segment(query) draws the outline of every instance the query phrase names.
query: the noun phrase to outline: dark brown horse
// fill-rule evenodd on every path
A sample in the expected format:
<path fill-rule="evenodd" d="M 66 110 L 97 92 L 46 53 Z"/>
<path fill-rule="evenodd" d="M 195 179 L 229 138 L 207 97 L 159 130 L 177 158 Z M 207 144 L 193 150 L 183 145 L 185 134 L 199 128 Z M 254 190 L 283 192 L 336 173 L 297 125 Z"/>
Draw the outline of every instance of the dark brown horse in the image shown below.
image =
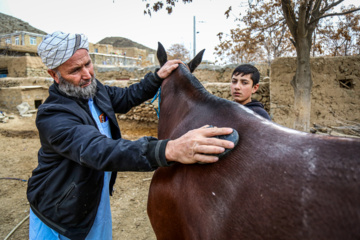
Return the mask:
<path fill-rule="evenodd" d="M 178 164 L 156 170 L 151 183 L 148 202 L 148 215 L 158 240 L 193 239 L 355 239 L 360 239 L 360 139 L 313 135 L 285 128 L 262 118 L 239 104 L 216 97 L 207 92 L 200 83 L 191 73 L 201 61 L 202 56 L 198 55 L 189 65 L 190 70 L 182 65 L 162 83 L 159 128 L 159 139 L 175 139 L 190 130 L 208 124 L 220 127 L 231 127 L 237 130 L 240 136 L 239 143 L 229 154 L 213 164 L 199 165 L 186 165 Z M 166 61 L 166 51 L 160 46 L 158 50 L 158 57 L 162 66 Z"/>

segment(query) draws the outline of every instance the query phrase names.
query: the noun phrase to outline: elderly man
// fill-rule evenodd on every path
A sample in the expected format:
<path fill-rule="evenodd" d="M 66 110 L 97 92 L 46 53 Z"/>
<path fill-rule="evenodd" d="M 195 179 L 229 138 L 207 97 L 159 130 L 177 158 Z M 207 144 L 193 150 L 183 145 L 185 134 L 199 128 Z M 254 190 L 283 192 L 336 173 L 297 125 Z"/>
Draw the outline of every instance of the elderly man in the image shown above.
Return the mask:
<path fill-rule="evenodd" d="M 112 239 L 112 227 L 109 195 L 112 193 L 117 171 L 152 171 L 158 168 L 169 166 L 168 162 L 176 161 L 185 164 L 200 162 L 209 163 L 216 162 L 219 158 L 213 155 L 222 153 L 226 148 L 230 149 L 235 146 L 232 142 L 218 139 L 213 136 L 231 134 L 232 128 L 201 128 L 193 130 L 174 140 L 161 140 L 151 137 L 144 137 L 134 141 L 122 140 L 115 113 L 126 113 L 132 108 L 154 96 L 161 83 L 181 62 L 177 60 L 168 61 L 165 65 L 154 73 L 149 72 L 140 82 L 127 88 L 121 88 L 105 86 L 95 78 L 93 67 L 88 51 L 88 41 L 85 35 L 56 32 L 44 38 L 38 48 L 38 53 L 55 82 L 49 89 L 49 97 L 38 109 L 36 124 L 39 131 L 41 146 L 38 155 L 38 166 L 33 172 L 28 184 L 27 196 L 31 206 L 29 234 L 31 239 Z"/>

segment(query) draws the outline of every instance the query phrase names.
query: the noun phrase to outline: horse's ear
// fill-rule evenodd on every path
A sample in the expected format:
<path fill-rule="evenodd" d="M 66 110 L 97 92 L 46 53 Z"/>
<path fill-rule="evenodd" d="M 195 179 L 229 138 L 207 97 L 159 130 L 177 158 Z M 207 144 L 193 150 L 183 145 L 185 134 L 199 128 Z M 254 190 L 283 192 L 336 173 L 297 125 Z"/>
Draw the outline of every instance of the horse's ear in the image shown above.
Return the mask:
<path fill-rule="evenodd" d="M 159 42 L 158 41 L 157 57 L 160 64 L 160 68 L 161 67 L 167 62 L 167 55 L 165 49 L 161 43 Z"/>
<path fill-rule="evenodd" d="M 202 60 L 203 55 L 205 51 L 205 49 L 204 49 L 198 53 L 188 64 L 188 68 L 189 67 L 191 73 L 196 69 L 201 62 Z"/>

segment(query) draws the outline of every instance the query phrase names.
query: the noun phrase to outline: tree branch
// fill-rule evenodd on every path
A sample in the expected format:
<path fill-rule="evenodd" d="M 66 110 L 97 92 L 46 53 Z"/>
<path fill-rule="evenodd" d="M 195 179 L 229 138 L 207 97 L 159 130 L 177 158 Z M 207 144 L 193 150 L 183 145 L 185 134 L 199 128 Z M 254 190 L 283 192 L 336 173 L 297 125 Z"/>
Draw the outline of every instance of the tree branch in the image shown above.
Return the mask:
<path fill-rule="evenodd" d="M 310 19 L 311 13 L 313 8 L 313 4 L 314 0 L 310 0 L 307 7 L 306 14 L 306 19 Z"/>
<path fill-rule="evenodd" d="M 307 1 L 300 1 L 298 11 L 298 27 L 297 32 L 299 37 L 302 38 L 308 35 L 308 31 L 307 26 L 308 19 L 306 19 L 306 13 L 307 7 L 306 5 Z M 295 39 L 296 40 L 298 40 L 296 36 Z"/>
<path fill-rule="evenodd" d="M 321 14 L 325 13 L 327 11 L 333 7 L 337 6 L 339 4 L 345 0 L 340 0 L 338 1 L 333 3 L 329 5 L 328 5 L 326 1 L 326 6 L 322 9 Z"/>
<path fill-rule="evenodd" d="M 296 49 L 296 42 L 293 40 L 295 39 L 289 38 L 292 43 Z"/>
<path fill-rule="evenodd" d="M 263 31 L 267 29 L 277 25 L 279 23 L 285 20 L 285 18 L 282 18 L 273 23 L 269 25 L 259 29 L 261 30 L 259 31 Z"/>
<path fill-rule="evenodd" d="M 321 0 L 316 0 L 314 6 L 312 13 L 311 11 L 311 16 L 313 17 L 317 17 L 321 14 L 320 13 Z M 326 4 L 327 7 L 327 0 L 325 4 Z"/>
<path fill-rule="evenodd" d="M 335 16 L 339 16 L 348 14 L 353 12 L 358 11 L 360 10 L 360 8 L 355 8 L 357 9 L 350 10 L 346 12 L 340 13 L 334 13 L 321 16 L 313 19 L 309 24 L 310 25 L 319 20 L 326 17 Z"/>
<path fill-rule="evenodd" d="M 281 0 L 283 13 L 290 31 L 292 35 L 296 38 L 297 32 L 297 23 L 295 15 L 294 10 L 291 5 L 292 3 L 292 1 L 288 0 Z"/>

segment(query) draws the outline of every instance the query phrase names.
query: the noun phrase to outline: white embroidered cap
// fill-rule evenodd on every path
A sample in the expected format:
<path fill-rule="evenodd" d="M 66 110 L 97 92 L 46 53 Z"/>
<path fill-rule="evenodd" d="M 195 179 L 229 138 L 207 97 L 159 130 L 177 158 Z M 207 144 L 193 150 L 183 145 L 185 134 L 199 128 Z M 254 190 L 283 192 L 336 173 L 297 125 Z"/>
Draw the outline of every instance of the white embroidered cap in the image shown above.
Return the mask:
<path fill-rule="evenodd" d="M 72 57 L 77 50 L 82 48 L 88 50 L 89 50 L 88 45 L 88 39 L 85 35 L 81 34 L 75 34 L 65 33 L 58 31 L 51 34 L 47 35 L 43 41 L 39 44 L 38 49 L 38 54 L 41 58 L 43 63 L 50 69 L 54 69 L 62 64 Z"/>

